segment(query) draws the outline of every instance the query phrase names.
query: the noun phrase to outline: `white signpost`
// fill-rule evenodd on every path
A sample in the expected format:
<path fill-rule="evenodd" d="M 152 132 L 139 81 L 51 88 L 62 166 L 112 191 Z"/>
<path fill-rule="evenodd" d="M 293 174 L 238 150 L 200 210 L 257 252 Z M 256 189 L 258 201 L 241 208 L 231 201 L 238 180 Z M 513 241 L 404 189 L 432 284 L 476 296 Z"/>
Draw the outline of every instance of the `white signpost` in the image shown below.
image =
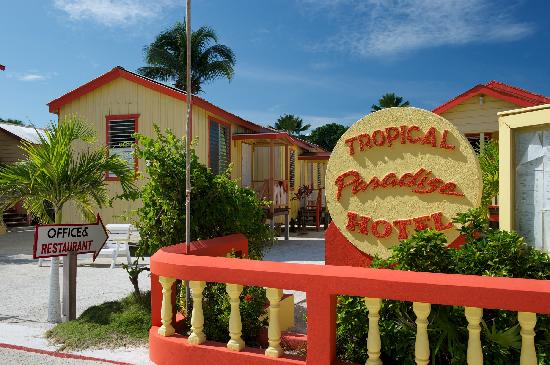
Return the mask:
<path fill-rule="evenodd" d="M 96 223 L 92 224 L 60 224 L 36 225 L 34 238 L 33 255 L 35 259 L 58 257 L 64 257 L 63 278 L 63 302 L 62 311 L 64 320 L 72 320 L 76 318 L 76 288 L 77 254 L 92 253 L 94 262 L 103 247 L 108 237 L 107 232 L 98 213 Z"/>
<path fill-rule="evenodd" d="M 35 259 L 66 256 L 70 253 L 80 254 L 87 253 L 93 253 L 93 259 L 94 261 L 107 240 L 108 234 L 98 214 L 96 223 L 92 224 L 66 224 L 36 225 L 35 232 L 33 255 Z"/>

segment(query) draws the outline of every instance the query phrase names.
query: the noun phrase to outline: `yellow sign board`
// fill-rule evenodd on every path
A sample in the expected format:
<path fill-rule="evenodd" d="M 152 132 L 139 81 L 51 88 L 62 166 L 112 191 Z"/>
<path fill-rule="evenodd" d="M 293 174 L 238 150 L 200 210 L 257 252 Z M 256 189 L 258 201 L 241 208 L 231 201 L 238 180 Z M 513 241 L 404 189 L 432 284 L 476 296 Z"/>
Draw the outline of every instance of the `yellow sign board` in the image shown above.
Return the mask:
<path fill-rule="evenodd" d="M 327 167 L 326 180 L 327 204 L 333 221 L 350 242 L 363 252 L 385 258 L 389 256 L 389 248 L 408 238 L 415 230 L 433 228 L 445 234 L 450 245 L 459 234 L 451 221 L 456 215 L 480 204 L 482 188 L 481 172 L 476 154 L 465 137 L 447 120 L 431 112 L 417 108 L 401 107 L 385 109 L 365 116 L 348 129 L 338 142 L 332 153 Z"/>

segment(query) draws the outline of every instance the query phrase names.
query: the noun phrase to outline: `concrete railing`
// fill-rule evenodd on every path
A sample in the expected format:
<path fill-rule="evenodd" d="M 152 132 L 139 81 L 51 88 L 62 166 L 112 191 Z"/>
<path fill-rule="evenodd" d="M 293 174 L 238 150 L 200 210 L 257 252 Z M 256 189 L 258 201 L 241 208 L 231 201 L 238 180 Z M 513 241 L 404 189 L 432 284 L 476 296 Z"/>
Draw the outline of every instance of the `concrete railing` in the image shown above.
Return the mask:
<path fill-rule="evenodd" d="M 428 364 L 430 359 L 428 320 L 432 304 L 463 306 L 469 333 L 467 359 L 469 365 L 483 365 L 482 345 L 480 337 L 483 308 L 516 311 L 521 329 L 521 365 L 537 365 L 534 340 L 537 313 L 550 314 L 550 281 L 417 272 L 338 266 L 282 263 L 214 257 L 204 257 L 178 254 L 173 247 L 159 250 L 151 259 L 153 316 L 150 334 L 150 357 L 156 364 L 292 364 L 327 365 L 336 363 L 336 295 L 364 296 L 369 315 L 368 341 L 365 345 L 368 351 L 368 365 L 380 364 L 381 342 L 378 326 L 379 312 L 383 299 L 387 299 L 411 302 L 416 318 L 415 360 L 417 364 Z M 281 334 L 278 316 L 282 288 L 306 292 L 307 302 L 307 358 L 283 355 L 280 343 Z M 241 316 L 239 310 L 239 296 L 244 285 L 266 287 L 269 304 L 269 347 L 265 350 L 246 347 L 241 335 Z M 231 309 L 227 344 L 208 342 L 203 332 L 202 293 L 206 282 L 226 283 Z M 187 337 L 174 333 L 173 284 L 176 279 L 190 280 L 194 305 L 191 320 L 191 335 Z"/>

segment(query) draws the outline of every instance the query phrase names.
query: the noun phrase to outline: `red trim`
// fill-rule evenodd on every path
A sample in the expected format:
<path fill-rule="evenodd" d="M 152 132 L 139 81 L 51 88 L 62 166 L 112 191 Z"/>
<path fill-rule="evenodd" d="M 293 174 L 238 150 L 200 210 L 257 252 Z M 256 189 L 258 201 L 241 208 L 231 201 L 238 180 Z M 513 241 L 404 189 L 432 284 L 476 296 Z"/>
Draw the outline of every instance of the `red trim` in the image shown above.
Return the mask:
<path fill-rule="evenodd" d="M 298 160 L 329 160 L 331 153 L 329 152 L 316 152 L 318 153 L 309 154 L 305 154 L 298 156 Z"/>
<path fill-rule="evenodd" d="M 105 115 L 106 123 L 106 130 L 105 128 L 106 137 L 107 155 L 109 152 L 109 125 L 111 121 L 126 120 L 134 120 L 134 133 L 138 133 L 138 123 L 140 114 L 121 114 L 117 115 Z M 136 177 L 139 169 L 139 162 L 136 156 L 134 156 L 134 170 Z M 105 174 L 105 181 L 119 181 L 118 177 L 110 177 L 107 171 Z M 137 139 L 134 143 L 137 144 Z"/>
<path fill-rule="evenodd" d="M 64 105 L 71 102 L 92 91 L 120 77 L 150 89 L 186 102 L 186 94 L 179 90 L 126 70 L 119 66 L 114 68 L 110 71 L 54 100 L 47 104 L 51 113 L 59 113 L 59 109 Z M 209 112 L 236 124 L 258 132 L 268 131 L 266 128 L 246 120 L 226 111 L 215 105 L 197 96 L 193 95 L 191 104 L 201 107 Z"/>
<path fill-rule="evenodd" d="M 129 363 L 116 361 L 98 358 L 67 353 L 57 352 L 39 349 L 32 348 L 4 343 L 0 343 L 0 348 L 5 348 L 10 349 L 41 354 L 61 358 L 72 359 L 92 361 L 101 362 L 112 364 L 123 365 L 132 365 Z"/>
<path fill-rule="evenodd" d="M 243 134 L 237 134 L 233 135 L 232 140 L 246 140 L 269 139 L 283 139 L 289 142 L 309 151 L 313 150 L 317 152 L 326 152 L 321 148 L 297 138 L 292 136 L 286 132 L 263 132 L 265 133 Z"/>
<path fill-rule="evenodd" d="M 521 107 L 527 107 L 550 103 L 550 98 L 542 95 L 533 93 L 523 89 L 495 81 L 491 81 L 486 84 L 480 84 L 437 107 L 432 110 L 435 114 L 441 114 L 471 98 L 477 95 L 486 95 L 494 97 L 498 99 L 506 101 Z"/>
<path fill-rule="evenodd" d="M 232 135 L 231 124 L 220 120 L 211 116 L 208 116 L 208 122 L 209 120 L 208 129 L 208 167 L 212 168 L 211 164 L 210 155 L 210 132 L 212 125 L 212 123 L 215 123 L 224 125 L 228 128 L 229 132 L 228 144 L 229 158 L 229 165 L 231 162 L 231 137 Z"/>

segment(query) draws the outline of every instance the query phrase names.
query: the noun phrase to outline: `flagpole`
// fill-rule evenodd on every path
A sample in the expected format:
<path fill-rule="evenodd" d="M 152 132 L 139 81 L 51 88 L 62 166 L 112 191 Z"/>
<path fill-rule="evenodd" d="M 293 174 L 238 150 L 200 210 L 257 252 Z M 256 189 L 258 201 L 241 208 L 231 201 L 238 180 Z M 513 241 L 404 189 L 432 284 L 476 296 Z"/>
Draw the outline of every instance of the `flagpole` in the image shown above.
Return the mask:
<path fill-rule="evenodd" d="M 191 162 L 190 164 L 191 156 L 190 146 L 191 138 L 192 100 L 191 77 L 191 0 L 186 0 L 186 90 L 187 104 L 186 127 L 185 149 L 186 163 L 186 174 L 185 178 L 186 182 L 186 204 L 185 209 L 186 213 L 185 226 L 186 253 L 190 253 L 190 233 L 191 215 L 190 211 L 191 197 L 191 170 Z M 186 281 L 186 317 L 189 317 L 191 312 L 190 293 L 189 281 Z"/>

